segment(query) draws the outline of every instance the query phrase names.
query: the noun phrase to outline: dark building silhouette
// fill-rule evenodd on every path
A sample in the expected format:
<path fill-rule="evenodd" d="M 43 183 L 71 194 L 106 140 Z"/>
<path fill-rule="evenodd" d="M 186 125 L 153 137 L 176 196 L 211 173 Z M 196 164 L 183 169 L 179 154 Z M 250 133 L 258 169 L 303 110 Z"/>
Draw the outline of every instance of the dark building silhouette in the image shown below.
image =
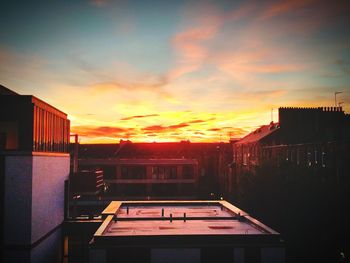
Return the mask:
<path fill-rule="evenodd" d="M 274 123 L 272 122 L 268 125 L 264 125 L 258 128 L 254 131 L 235 143 L 233 146 L 234 147 L 233 154 L 233 160 L 235 164 L 240 164 L 241 167 L 250 170 L 257 166 L 261 161 L 262 147 L 269 145 L 275 145 L 279 143 L 280 139 L 280 127 L 279 123 Z"/>
<path fill-rule="evenodd" d="M 279 123 L 272 123 L 268 125 L 263 125 L 237 142 L 233 146 L 233 160 L 231 169 L 234 185 L 232 191 L 226 194 L 240 206 L 249 211 L 268 224 L 274 226 L 288 240 L 286 248 L 287 262 L 345 262 L 350 253 L 348 245 L 348 237 L 350 233 L 348 223 L 350 219 L 346 207 L 350 205 L 348 195 L 350 187 L 350 131 L 349 115 L 344 113 L 340 107 L 334 108 L 279 108 Z"/>
<path fill-rule="evenodd" d="M 69 179 L 69 185 L 71 193 L 74 196 L 78 195 L 91 196 L 95 196 L 101 194 L 104 190 L 105 185 L 104 182 L 104 178 L 103 171 L 99 170 L 80 170 L 82 171 L 72 174 L 71 175 Z"/>
<path fill-rule="evenodd" d="M 279 123 L 281 127 L 282 136 L 281 139 L 281 143 L 289 144 L 298 143 L 341 141 L 350 139 L 349 131 L 350 116 L 344 113 L 341 107 L 328 107 L 306 108 L 289 108 L 283 107 L 279 109 Z"/>
<path fill-rule="evenodd" d="M 66 114 L 34 96 L 20 95 L 1 86 L 0 91 L 0 151 L 1 203 L 1 241 L 4 262 L 53 262 L 61 258 L 61 225 L 64 219 L 64 194 L 65 182 L 68 178 L 70 157 L 68 151 L 70 124 Z"/>
<path fill-rule="evenodd" d="M 288 162 L 297 166 L 318 168 L 330 175 L 337 174 L 338 178 L 345 176 L 347 166 L 345 161 L 349 147 L 350 137 L 350 116 L 342 111 L 342 107 L 320 107 L 318 108 L 279 108 L 279 123 L 272 122 L 268 125 L 263 125 L 240 140 L 233 144 L 233 171 L 236 183 L 242 175 L 247 172 L 254 173 L 259 166 L 267 162 L 278 167 L 283 162 Z"/>

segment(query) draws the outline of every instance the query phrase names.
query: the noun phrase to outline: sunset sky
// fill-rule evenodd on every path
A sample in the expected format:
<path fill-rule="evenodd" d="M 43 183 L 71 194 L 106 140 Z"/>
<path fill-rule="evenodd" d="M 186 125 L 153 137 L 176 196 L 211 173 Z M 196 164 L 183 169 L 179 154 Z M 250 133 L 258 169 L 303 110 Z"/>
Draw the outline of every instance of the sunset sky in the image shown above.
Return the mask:
<path fill-rule="evenodd" d="M 278 121 L 277 110 L 279 106 L 334 106 L 334 91 L 343 91 L 337 97 L 348 114 L 350 109 L 350 0 L 320 1 L 307 0 L 267 1 L 130 1 L 96 0 L 26 1 L 1 1 L 0 32 L 0 84 L 22 94 L 32 94 L 55 106 L 68 114 L 71 121 L 71 132 L 80 134 L 81 143 L 102 142 L 119 142 L 120 138 L 135 141 L 228 141 L 229 137 L 241 137 L 258 126 L 271 122 L 271 108 L 274 108 L 273 120 Z"/>

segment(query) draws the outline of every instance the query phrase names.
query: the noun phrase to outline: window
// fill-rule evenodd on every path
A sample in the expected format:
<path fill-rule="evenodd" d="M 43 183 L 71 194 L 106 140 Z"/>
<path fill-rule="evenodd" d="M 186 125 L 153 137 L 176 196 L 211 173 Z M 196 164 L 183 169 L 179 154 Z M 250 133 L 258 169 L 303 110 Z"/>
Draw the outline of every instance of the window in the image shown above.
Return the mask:
<path fill-rule="evenodd" d="M 311 166 L 312 162 L 311 164 L 311 153 L 309 150 L 307 153 L 307 165 L 310 166 Z"/>
<path fill-rule="evenodd" d="M 322 167 L 325 168 L 326 166 L 326 154 L 323 150 L 321 158 Z"/>
<path fill-rule="evenodd" d="M 300 163 L 300 152 L 299 147 L 296 151 L 296 160 L 298 166 Z"/>
<path fill-rule="evenodd" d="M 18 145 L 18 124 L 15 120 L 14 122 L 0 122 L 0 149 L 11 150 L 17 150 L 19 146 Z"/>
<path fill-rule="evenodd" d="M 122 179 L 145 179 L 146 177 L 146 167 L 142 166 L 122 166 L 121 169 L 121 175 Z"/>
<path fill-rule="evenodd" d="M 314 158 L 316 166 L 318 162 L 317 154 L 317 150 L 315 148 L 314 154 Z"/>
<path fill-rule="evenodd" d="M 40 106 L 35 105 L 33 115 L 33 151 L 50 152 L 68 152 L 69 136 L 69 121 L 62 116 L 43 108 Z"/>
<path fill-rule="evenodd" d="M 188 179 L 190 179 L 194 178 L 194 166 L 192 165 L 184 165 L 183 170 L 183 178 Z"/>
<path fill-rule="evenodd" d="M 175 166 L 153 166 L 152 169 L 152 179 L 176 179 L 177 177 L 177 170 Z"/>
<path fill-rule="evenodd" d="M 243 165 L 247 165 L 247 155 L 245 152 L 243 155 Z"/>

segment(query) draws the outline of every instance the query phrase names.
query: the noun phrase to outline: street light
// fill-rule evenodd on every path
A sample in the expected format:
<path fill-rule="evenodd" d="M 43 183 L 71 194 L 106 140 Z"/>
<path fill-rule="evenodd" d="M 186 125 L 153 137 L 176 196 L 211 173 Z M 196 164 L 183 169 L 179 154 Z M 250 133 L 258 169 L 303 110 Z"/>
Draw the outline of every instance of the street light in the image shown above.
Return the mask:
<path fill-rule="evenodd" d="M 335 98 L 335 107 L 337 107 L 337 97 L 336 99 L 337 95 L 338 94 L 344 93 L 340 91 L 336 91 L 334 94 Z"/>

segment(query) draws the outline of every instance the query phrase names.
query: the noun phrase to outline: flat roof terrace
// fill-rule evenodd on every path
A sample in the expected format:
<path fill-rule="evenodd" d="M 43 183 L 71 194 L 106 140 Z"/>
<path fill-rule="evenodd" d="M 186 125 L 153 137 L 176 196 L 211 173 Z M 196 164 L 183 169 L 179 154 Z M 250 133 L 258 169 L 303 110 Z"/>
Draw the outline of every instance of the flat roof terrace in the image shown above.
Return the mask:
<path fill-rule="evenodd" d="M 140 239 L 144 242 L 147 240 L 161 242 L 162 239 L 166 241 L 179 238 L 190 238 L 191 242 L 196 241 L 200 241 L 202 236 L 213 238 L 228 238 L 232 241 L 238 237 L 246 237 L 275 238 L 279 237 L 279 233 L 276 232 L 250 216 L 240 209 L 225 201 L 118 201 L 114 201 L 101 213 L 105 220 L 94 236 L 94 243 L 114 242 L 122 244 L 122 242 L 137 244 L 134 242 Z"/>
<path fill-rule="evenodd" d="M 117 213 L 117 218 L 120 219 L 152 218 L 154 219 L 166 217 L 170 218 L 170 216 L 183 218 L 185 214 L 187 218 L 191 219 L 201 217 L 227 217 L 227 218 L 235 216 L 231 211 L 221 206 L 215 204 L 205 205 L 197 204 L 199 205 L 191 205 L 191 204 L 179 206 L 180 205 L 141 205 L 125 204 L 120 207 Z"/>
<path fill-rule="evenodd" d="M 146 235 L 150 236 L 175 235 L 232 235 L 255 234 L 264 234 L 263 232 L 251 225 L 245 222 L 240 222 L 236 220 L 194 220 L 185 221 L 175 220 L 172 221 L 158 220 L 152 221 L 114 221 L 103 235 L 108 236 L 141 236 Z"/>

